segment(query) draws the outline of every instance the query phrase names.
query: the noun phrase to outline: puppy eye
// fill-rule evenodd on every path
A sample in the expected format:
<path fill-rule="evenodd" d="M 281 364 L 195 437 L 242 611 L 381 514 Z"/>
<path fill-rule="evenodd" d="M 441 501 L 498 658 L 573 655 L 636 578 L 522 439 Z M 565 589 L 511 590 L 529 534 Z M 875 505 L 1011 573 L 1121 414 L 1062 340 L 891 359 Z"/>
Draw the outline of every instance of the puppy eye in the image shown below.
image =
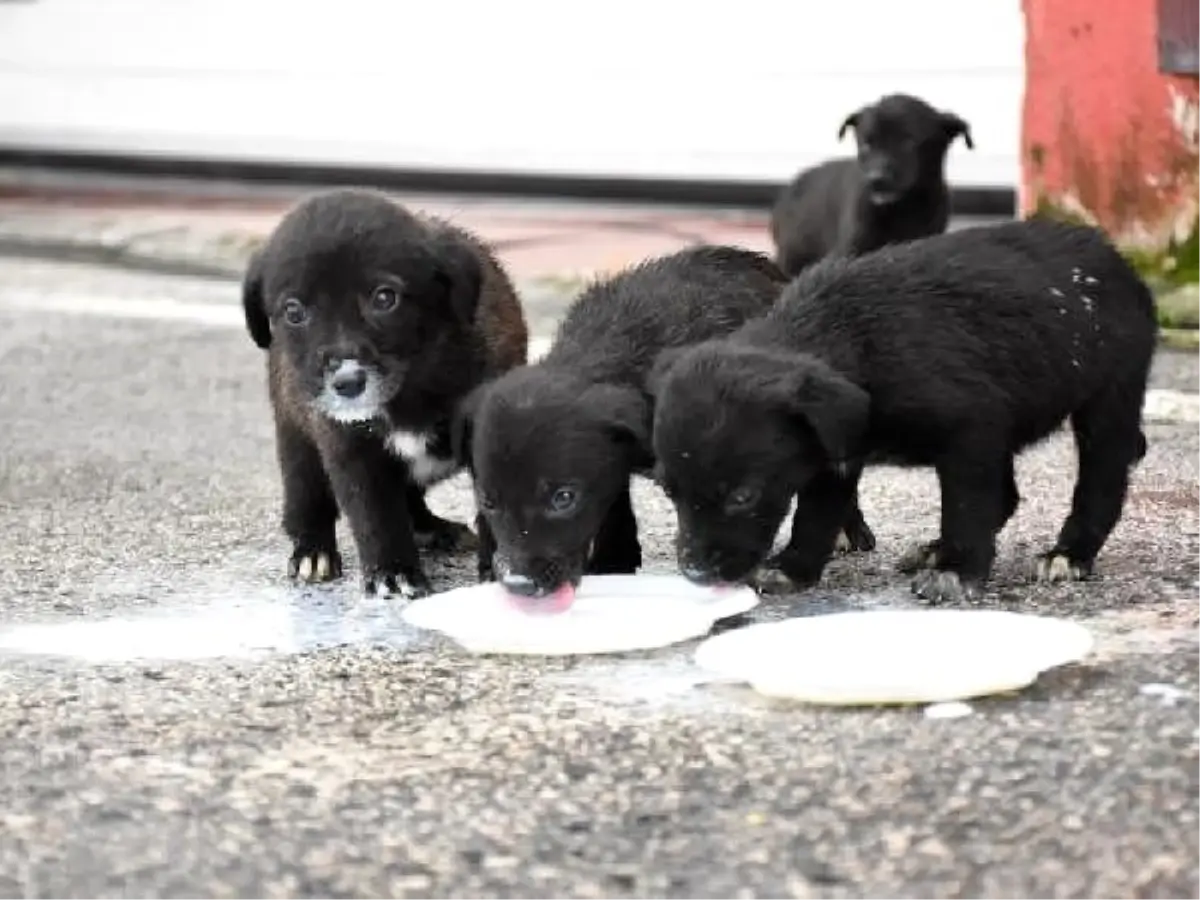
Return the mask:
<path fill-rule="evenodd" d="M 289 298 L 285 303 L 283 309 L 284 320 L 290 325 L 297 326 L 304 324 L 308 317 L 308 313 L 302 302 L 295 298 Z"/>
<path fill-rule="evenodd" d="M 372 308 L 377 312 L 388 312 L 394 309 L 398 305 L 399 297 L 397 291 L 389 287 L 384 286 L 376 288 L 372 296 Z"/>
<path fill-rule="evenodd" d="M 759 491 L 751 486 L 742 486 L 731 492 L 726 499 L 726 508 L 728 512 L 733 513 L 743 512 L 754 506 L 759 497 Z"/>
<path fill-rule="evenodd" d="M 573 489 L 564 487 L 556 490 L 551 496 L 548 504 L 550 511 L 559 514 L 565 513 L 571 510 L 575 505 L 577 501 L 577 492 Z"/>

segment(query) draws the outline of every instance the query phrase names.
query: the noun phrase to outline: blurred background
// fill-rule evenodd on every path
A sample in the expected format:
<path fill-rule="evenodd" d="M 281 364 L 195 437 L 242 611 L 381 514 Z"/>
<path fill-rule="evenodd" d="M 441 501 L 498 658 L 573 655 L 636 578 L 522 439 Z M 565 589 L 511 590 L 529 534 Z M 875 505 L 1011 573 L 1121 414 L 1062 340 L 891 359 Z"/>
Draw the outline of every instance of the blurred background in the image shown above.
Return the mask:
<path fill-rule="evenodd" d="M 1094 222 L 1115 237 L 1159 288 L 1196 282 L 1197 138 L 1197 0 L 851 0 L 784 4 L 751 0 L 724 7 L 619 0 L 590 8 L 514 0 L 505 3 L 236 0 L 0 0 L 0 201 L 71 199 L 73 210 L 154 198 L 159 209 L 174 202 L 183 231 L 197 197 L 220 197 L 223 207 L 275 215 L 302 189 L 333 184 L 369 185 L 405 193 L 408 202 L 461 218 L 505 248 L 554 229 L 557 256 L 536 262 L 536 274 L 607 270 L 691 240 L 726 240 L 767 249 L 764 218 L 779 189 L 801 169 L 854 150 L 836 134 L 847 113 L 890 92 L 912 93 L 969 121 L 976 149 L 953 143 L 945 163 L 956 218 L 952 224 L 1039 212 Z M 623 236 L 601 235 L 595 202 L 651 205 L 660 223 L 667 207 L 693 210 L 664 229 L 625 209 Z M 551 223 L 529 203 L 591 201 L 572 210 L 574 225 L 593 217 L 571 250 L 561 214 Z M 225 246 L 253 245 L 265 223 L 223 221 Z M 0 245 L 36 230 L 10 207 L 0 211 Z M 87 226 L 59 223 L 51 230 L 79 245 Z M 1166 324 L 1194 324 L 1196 315 L 1187 304 Z"/>
<path fill-rule="evenodd" d="M 1002 205 L 1017 185 L 1023 73 L 1023 22 L 1018 0 L 913 0 L 904 4 L 867 0 L 780 4 L 763 0 L 705 8 L 679 2 L 616 2 L 584 6 L 512 0 L 504 3 L 240 0 L 18 0 L 0 3 L 0 144 L 12 149 L 182 160 L 401 170 L 433 174 L 507 175 L 740 184 L 748 201 L 791 176 L 794 170 L 850 148 L 837 140 L 837 127 L 848 112 L 884 93 L 901 89 L 963 114 L 972 124 L 978 150 L 950 155 L 950 181 L 997 194 Z"/>

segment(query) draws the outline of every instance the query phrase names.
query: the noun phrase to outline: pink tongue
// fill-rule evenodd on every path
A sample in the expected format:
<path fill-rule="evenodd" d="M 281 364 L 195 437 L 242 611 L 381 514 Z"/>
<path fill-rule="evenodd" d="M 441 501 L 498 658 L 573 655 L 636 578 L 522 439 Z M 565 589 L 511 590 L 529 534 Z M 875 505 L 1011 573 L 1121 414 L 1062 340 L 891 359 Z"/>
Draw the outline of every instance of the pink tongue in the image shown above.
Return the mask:
<path fill-rule="evenodd" d="M 542 597 L 527 597 L 506 592 L 508 602 L 523 613 L 534 615 L 551 615 L 563 613 L 571 607 L 575 599 L 575 587 L 567 582 L 550 595 Z"/>

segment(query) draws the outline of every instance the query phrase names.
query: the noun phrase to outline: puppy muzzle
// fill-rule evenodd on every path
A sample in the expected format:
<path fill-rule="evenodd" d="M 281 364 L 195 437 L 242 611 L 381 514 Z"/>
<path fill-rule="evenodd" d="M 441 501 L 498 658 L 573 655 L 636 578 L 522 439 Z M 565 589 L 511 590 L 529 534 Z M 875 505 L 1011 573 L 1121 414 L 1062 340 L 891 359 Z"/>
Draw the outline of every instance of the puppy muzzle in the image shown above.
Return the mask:
<path fill-rule="evenodd" d="M 366 365 L 354 358 L 334 360 L 327 368 L 322 383 L 321 391 L 314 400 L 314 406 L 324 415 L 336 421 L 347 423 L 367 421 L 379 417 L 384 399 L 382 374 L 374 367 Z"/>
<path fill-rule="evenodd" d="M 553 594 L 565 586 L 577 587 L 582 577 L 582 566 L 564 560 L 533 559 L 513 564 L 504 554 L 498 553 L 495 562 L 499 583 L 511 594 L 531 598 L 543 598 Z"/>
<path fill-rule="evenodd" d="M 680 573 L 687 579 L 698 586 L 708 586 L 737 583 L 746 581 L 761 561 L 759 555 L 746 552 L 731 552 L 718 549 L 711 549 L 700 551 L 685 546 L 680 548 L 678 555 L 678 565 Z"/>

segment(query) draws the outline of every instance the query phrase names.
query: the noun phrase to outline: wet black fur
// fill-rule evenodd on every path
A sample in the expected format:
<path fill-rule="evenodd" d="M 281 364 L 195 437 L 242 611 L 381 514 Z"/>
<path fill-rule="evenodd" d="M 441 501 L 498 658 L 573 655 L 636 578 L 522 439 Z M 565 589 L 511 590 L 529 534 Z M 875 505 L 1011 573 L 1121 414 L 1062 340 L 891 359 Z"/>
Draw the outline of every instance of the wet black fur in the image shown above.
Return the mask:
<path fill-rule="evenodd" d="M 828 254 L 858 255 L 891 243 L 916 239 L 945 231 L 949 217 L 949 192 L 944 175 L 944 162 L 949 145 L 960 134 L 970 148 L 973 142 L 968 124 L 952 112 L 940 112 L 918 98 L 895 93 L 850 114 L 839 128 L 839 139 L 853 127 L 858 147 L 857 158 L 829 160 L 801 172 L 781 192 L 773 208 L 771 226 L 777 260 L 786 273 L 793 276 Z M 881 177 L 895 197 L 884 203 L 873 202 L 868 180 L 872 177 Z"/>
<path fill-rule="evenodd" d="M 662 355 L 650 382 L 657 401 L 653 438 L 665 488 L 676 504 L 680 526 L 680 565 L 710 578 L 741 579 L 764 557 L 787 509 L 781 493 L 798 496 L 790 544 L 778 560 L 785 573 L 802 585 L 818 580 L 864 464 L 879 462 L 935 468 L 941 487 L 941 538 L 928 546 L 932 575 L 951 573 L 965 591 L 978 587 L 990 574 L 997 536 L 1020 502 L 1013 471 L 1014 456 L 1070 420 L 1076 440 L 1079 467 L 1070 514 L 1044 560 L 1060 558 L 1086 575 L 1122 512 L 1130 470 L 1146 452 L 1140 414 L 1157 333 L 1152 298 L 1146 286 L 1098 230 L 1043 220 L 971 228 L 892 247 L 856 259 L 830 258 L 805 272 L 788 287 L 773 311 L 725 339 Z"/>
<path fill-rule="evenodd" d="M 493 567 L 492 547 L 480 544 L 480 577 L 523 580 L 529 594 L 543 595 L 566 583 L 578 583 L 585 569 L 593 573 L 631 573 L 641 565 L 641 549 L 629 492 L 630 475 L 647 472 L 652 464 L 649 435 L 652 410 L 643 381 L 660 351 L 728 333 L 769 308 L 787 281 L 766 255 L 729 247 L 697 247 L 645 262 L 586 288 L 566 312 L 551 349 L 541 361 L 515 370 L 477 390 L 464 408 L 463 442 L 470 451 L 478 501 L 497 545 Z M 548 509 L 549 500 L 562 485 L 576 491 L 575 505 L 565 512 Z"/>
<path fill-rule="evenodd" d="M 364 585 L 369 592 L 403 590 L 403 582 L 420 594 L 428 588 L 417 546 L 450 547 L 471 534 L 464 526 L 435 517 L 424 502 L 425 489 L 435 481 L 416 478 L 405 460 L 387 449 L 385 437 L 396 428 L 430 432 L 435 456 L 454 461 L 449 427 L 456 402 L 502 364 L 487 332 L 485 288 L 495 276 L 472 238 L 450 226 L 411 213 L 382 195 L 360 190 L 335 190 L 312 195 L 287 213 L 248 266 L 243 283 L 243 305 L 247 329 L 257 346 L 268 351 L 270 396 L 276 427 L 276 447 L 283 488 L 283 527 L 293 544 L 289 570 L 294 578 L 302 562 L 323 555 L 333 562 L 332 578 L 342 571 L 334 527 L 340 512 L 346 515 L 358 550 Z M 396 390 L 384 401 L 382 418 L 356 423 L 337 422 L 313 408 L 313 398 L 327 386 L 331 364 L 342 358 L 359 359 Z M 383 315 L 369 305 L 379 284 L 395 285 L 401 303 Z M 298 298 L 309 311 L 304 325 L 288 324 L 282 313 L 287 299 Z M 523 363 L 525 332 L 518 305 L 519 359 Z"/>

